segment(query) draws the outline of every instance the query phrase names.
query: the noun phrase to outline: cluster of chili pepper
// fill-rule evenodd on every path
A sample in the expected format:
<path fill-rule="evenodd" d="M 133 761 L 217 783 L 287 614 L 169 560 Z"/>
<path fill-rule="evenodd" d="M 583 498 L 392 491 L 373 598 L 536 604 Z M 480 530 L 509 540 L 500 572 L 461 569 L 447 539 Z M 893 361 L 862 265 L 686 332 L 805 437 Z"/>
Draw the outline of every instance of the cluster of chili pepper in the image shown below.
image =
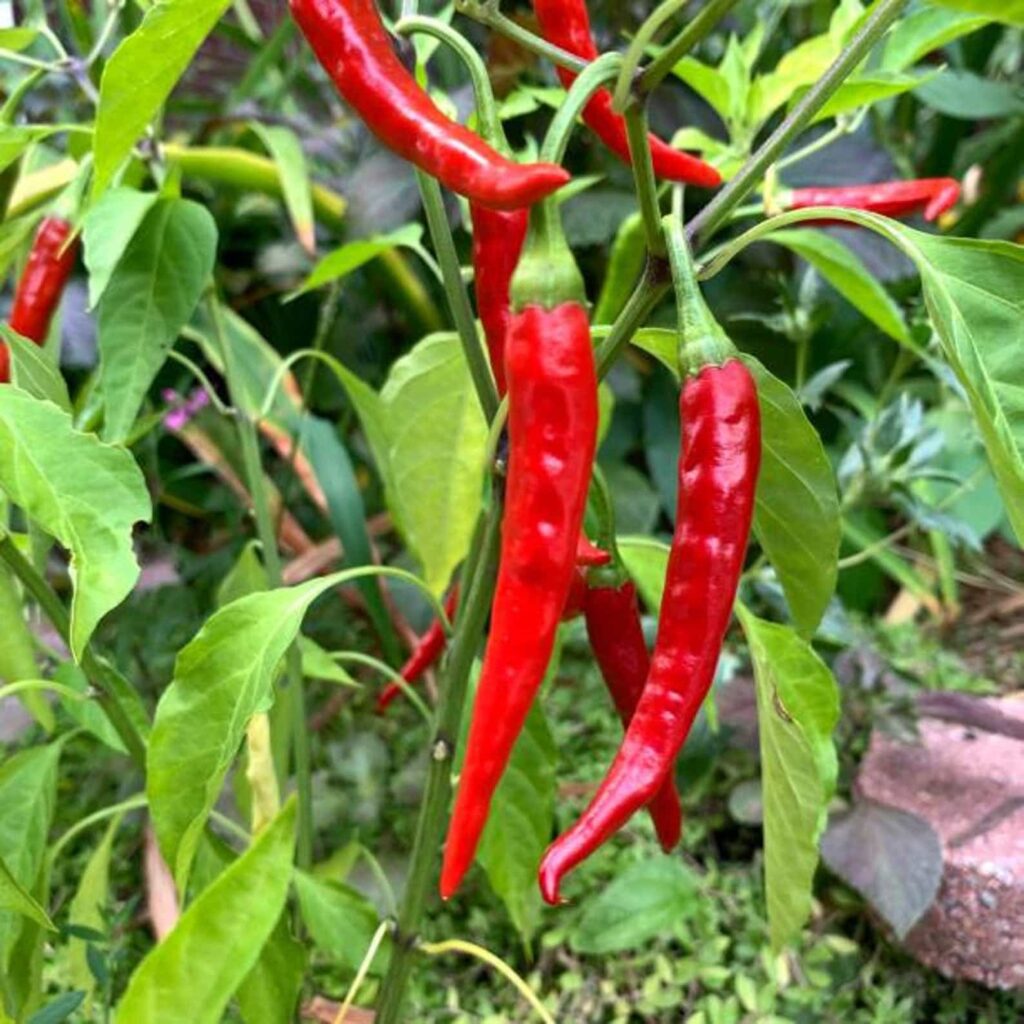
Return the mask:
<path fill-rule="evenodd" d="M 678 843 L 683 819 L 674 777 L 675 761 L 711 688 L 739 584 L 752 522 L 761 451 L 760 412 L 755 381 L 701 297 L 692 260 L 676 216 L 665 221 L 679 310 L 682 431 L 676 523 L 653 655 L 646 648 L 636 591 L 616 549 L 606 493 L 600 549 L 581 533 L 593 471 L 598 422 L 597 377 L 583 280 L 565 240 L 553 195 L 570 177 L 557 163 L 515 163 L 495 112 L 478 109 L 480 136 L 445 117 L 399 60 L 373 0 L 289 0 L 295 18 L 341 94 L 386 146 L 470 201 L 477 304 L 498 392 L 508 397 L 508 453 L 500 563 L 486 648 L 444 855 L 440 888 L 444 898 L 454 894 L 474 858 L 493 797 L 548 667 L 560 621 L 582 613 L 597 662 L 625 729 L 622 745 L 600 788 L 576 824 L 550 846 L 539 869 L 544 899 L 557 903 L 563 877 L 646 806 L 665 850 Z M 783 209 L 843 205 L 897 216 L 921 210 L 932 220 L 958 201 L 959 185 L 945 179 L 834 189 L 800 189 L 774 197 Z M 587 61 L 597 56 L 584 0 L 532 0 L 546 39 Z M 651 137 L 654 171 L 663 179 L 710 187 L 721 182 L 716 169 Z M 597 91 L 583 109 L 584 121 L 613 153 L 629 161 L 627 130 L 605 89 Z M 437 622 L 426 631 L 400 674 L 411 685 L 437 661 L 445 648 L 445 628 Z M 457 584 L 447 598 L 446 613 L 454 617 L 460 598 Z M 379 697 L 382 710 L 402 691 L 394 684 Z M 566 86 L 577 76 L 559 68 Z"/>
<path fill-rule="evenodd" d="M 19 334 L 41 345 L 45 341 L 53 318 L 68 280 L 74 268 L 77 255 L 77 241 L 71 241 L 72 225 L 62 217 L 50 216 L 42 221 L 33 241 L 25 268 L 18 283 L 9 320 L 10 327 Z M 6 344 L 0 343 L 0 384 L 10 380 L 10 355 Z"/>

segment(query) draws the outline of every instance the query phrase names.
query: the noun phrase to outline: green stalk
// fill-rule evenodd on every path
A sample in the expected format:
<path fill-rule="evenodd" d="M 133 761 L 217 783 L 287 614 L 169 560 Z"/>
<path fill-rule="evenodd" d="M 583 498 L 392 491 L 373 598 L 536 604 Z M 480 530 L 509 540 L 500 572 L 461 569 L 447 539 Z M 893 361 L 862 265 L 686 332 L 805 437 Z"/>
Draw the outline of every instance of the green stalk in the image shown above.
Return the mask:
<path fill-rule="evenodd" d="M 410 873 L 399 910 L 393 948 L 377 1007 L 376 1024 L 398 1024 L 422 919 L 428 896 L 436 881 L 438 859 L 450 800 L 452 764 L 470 673 L 485 626 L 497 572 L 501 536 L 502 500 L 496 493 L 486 515 L 478 553 L 470 556 L 477 566 L 474 577 L 467 589 L 456 632 L 444 669 L 437 710 L 431 760 L 412 853 Z"/>
<path fill-rule="evenodd" d="M 487 421 L 493 420 L 499 405 L 499 398 L 491 370 L 477 331 L 475 319 L 462 277 L 461 268 L 445 209 L 440 184 L 433 178 L 417 169 L 417 179 L 434 248 L 441 268 L 448 304 L 457 329 L 476 392 Z"/>
<path fill-rule="evenodd" d="M 679 61 L 695 48 L 724 18 L 738 2 L 738 0 L 710 0 L 680 33 L 648 66 L 640 75 L 636 88 L 641 95 L 649 94 L 669 75 Z"/>
<path fill-rule="evenodd" d="M 114 670 L 98 659 L 88 647 L 81 657 L 81 666 L 97 695 L 97 702 L 114 728 L 137 767 L 145 770 L 146 752 L 145 741 L 136 724 L 121 702 L 118 692 L 124 682 L 114 678 Z M 66 644 L 70 645 L 70 615 L 57 595 L 20 551 L 9 534 L 4 533 L 0 538 L 0 557 L 18 578 L 29 593 L 33 596 Z"/>
<path fill-rule="evenodd" d="M 645 322 L 671 286 L 670 265 L 665 257 L 649 256 L 643 276 L 609 333 L 597 351 L 597 367 L 599 377 L 603 379 L 608 373 L 625 347 Z"/>
<path fill-rule="evenodd" d="M 217 297 L 210 298 L 211 317 L 221 353 L 229 393 L 234 407 L 247 487 L 251 496 L 268 581 L 273 588 L 281 587 L 283 582 L 282 564 L 278 548 L 276 527 L 265 485 L 256 423 L 244 410 L 242 387 L 232 349 L 227 339 Z M 294 762 L 298 800 L 298 824 L 297 862 L 300 868 L 308 868 L 312 862 L 313 826 L 312 803 L 311 760 L 301 663 L 297 647 L 293 645 L 286 660 L 286 692 L 291 704 Z"/>
<path fill-rule="evenodd" d="M 805 129 L 843 83 L 867 56 L 899 16 L 908 0 L 879 0 L 872 13 L 844 51 L 765 142 L 715 198 L 689 225 L 688 232 L 691 242 L 708 237 L 727 220 L 733 209 L 741 204 L 758 185 L 768 169 L 796 136 Z"/>
<path fill-rule="evenodd" d="M 658 199 L 658 189 L 653 164 L 646 104 L 638 102 L 629 105 L 625 113 L 628 141 L 636 188 L 648 251 L 657 256 L 665 256 L 666 246 L 661 227 L 661 214 Z"/>

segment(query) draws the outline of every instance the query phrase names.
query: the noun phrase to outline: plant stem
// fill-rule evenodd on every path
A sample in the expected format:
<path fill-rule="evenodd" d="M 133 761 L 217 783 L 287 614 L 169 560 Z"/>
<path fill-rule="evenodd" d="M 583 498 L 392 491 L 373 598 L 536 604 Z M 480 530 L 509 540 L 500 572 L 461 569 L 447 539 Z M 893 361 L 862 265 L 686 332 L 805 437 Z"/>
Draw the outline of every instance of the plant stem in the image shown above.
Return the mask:
<path fill-rule="evenodd" d="M 709 236 L 728 218 L 733 209 L 742 203 L 758 184 L 765 173 L 792 140 L 810 124 L 814 117 L 875 46 L 906 6 L 907 0 L 879 0 L 875 9 L 845 50 L 778 127 L 716 197 L 687 227 L 691 243 Z"/>
<path fill-rule="evenodd" d="M 417 170 L 417 178 L 433 245 L 441 267 L 448 304 L 457 329 L 477 395 L 487 421 L 493 420 L 499 405 L 499 398 L 491 371 L 477 332 L 475 319 L 462 277 L 461 268 L 446 213 L 440 184 L 433 178 Z"/>
<path fill-rule="evenodd" d="M 97 692 L 97 701 L 137 766 L 144 769 L 146 756 L 145 740 L 119 699 L 115 682 L 112 677 L 112 670 L 99 659 L 87 648 L 82 656 L 81 665 L 90 683 Z M 57 595 L 20 551 L 9 534 L 4 533 L 0 538 L 0 556 L 38 603 L 65 643 L 70 644 L 70 615 Z"/>
<path fill-rule="evenodd" d="M 653 166 L 646 103 L 636 102 L 627 107 L 625 118 L 632 166 L 648 252 L 658 256 L 665 256 L 666 246 L 661 227 L 661 214 L 658 199 L 658 188 Z"/>
<path fill-rule="evenodd" d="M 639 93 L 644 95 L 649 93 L 667 77 L 678 62 L 691 51 L 716 27 L 738 2 L 738 0 L 710 0 L 681 32 L 647 67 L 641 74 L 637 86 Z"/>
<path fill-rule="evenodd" d="M 265 483 L 255 422 L 244 410 L 244 397 L 233 351 L 225 331 L 218 299 L 213 295 L 210 300 L 211 316 L 222 357 L 225 377 L 235 414 L 247 485 L 252 501 L 268 581 L 274 589 L 283 585 L 282 565 L 277 540 L 277 532 Z M 286 659 L 286 694 L 290 701 L 293 727 L 293 750 L 298 798 L 298 824 L 297 862 L 300 868 L 308 868 L 312 862 L 313 821 L 312 807 L 311 760 L 306 715 L 304 685 L 298 648 L 293 645 Z"/>
<path fill-rule="evenodd" d="M 525 49 L 549 60 L 553 63 L 576 73 L 583 71 L 588 63 L 579 57 L 541 38 L 500 13 L 496 0 L 456 0 L 456 8 L 458 12 L 498 32 Z"/>
<path fill-rule="evenodd" d="M 457 629 L 445 666 L 436 714 L 432 756 L 418 822 L 411 861 L 411 870 L 402 898 L 392 953 L 377 1009 L 376 1024 L 398 1024 L 425 904 L 436 879 L 436 864 L 442 841 L 450 796 L 452 761 L 471 669 L 486 622 L 499 559 L 503 499 L 498 488 L 487 511 L 477 553 L 470 555 L 476 562 L 476 572 L 466 589 Z"/>
<path fill-rule="evenodd" d="M 597 353 L 597 368 L 600 379 L 605 377 L 625 346 L 645 322 L 671 285 L 670 267 L 666 258 L 650 255 L 642 278 Z"/>

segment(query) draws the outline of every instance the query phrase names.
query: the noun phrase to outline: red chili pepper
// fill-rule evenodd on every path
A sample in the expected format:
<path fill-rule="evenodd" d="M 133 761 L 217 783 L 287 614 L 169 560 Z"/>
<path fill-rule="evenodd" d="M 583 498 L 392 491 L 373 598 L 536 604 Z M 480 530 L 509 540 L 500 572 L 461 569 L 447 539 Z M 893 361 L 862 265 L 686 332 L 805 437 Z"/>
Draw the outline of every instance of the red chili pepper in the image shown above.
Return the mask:
<path fill-rule="evenodd" d="M 682 358 L 687 373 L 681 396 L 682 435 L 676 529 L 669 561 L 657 639 L 645 687 L 618 754 L 598 792 L 578 822 L 549 848 L 539 869 L 543 899 L 558 904 L 561 879 L 617 831 L 638 810 L 651 802 L 667 780 L 712 684 L 740 579 L 751 526 L 761 451 L 760 413 L 755 382 L 700 296 L 694 267 L 678 223 L 670 218 L 668 236 L 680 315 Z"/>
<path fill-rule="evenodd" d="M 570 622 L 583 614 L 588 590 L 586 575 L 578 566 L 572 578 L 570 589 L 561 617 L 561 622 Z"/>
<path fill-rule="evenodd" d="M 444 651 L 447 639 L 443 623 L 438 618 L 428 628 L 414 648 L 409 658 L 400 670 L 400 675 L 410 685 L 416 682 L 437 663 Z M 387 685 L 379 694 L 376 708 L 378 713 L 383 713 L 403 691 L 401 686 L 394 682 Z M 445 603 L 445 612 L 450 622 L 454 619 L 459 603 L 459 584 L 454 584 Z"/>
<path fill-rule="evenodd" d="M 922 211 L 926 220 L 933 221 L 956 204 L 961 192 L 960 182 L 951 178 L 911 180 L 849 186 L 795 189 L 781 197 L 782 209 L 792 210 L 831 206 L 869 211 L 896 218 Z M 841 221 L 822 221 L 828 223 L 852 225 Z"/>
<path fill-rule="evenodd" d="M 611 553 L 593 544 L 582 532 L 578 540 L 576 557 L 577 565 L 587 568 L 596 568 L 606 566 L 612 561 Z"/>
<path fill-rule="evenodd" d="M 490 208 L 515 209 L 528 206 L 560 188 L 571 179 L 565 169 L 549 164 L 517 164 L 504 157 L 463 126 L 445 116 L 399 60 L 373 0 L 289 0 L 293 16 L 346 102 L 354 109 L 383 144 L 454 191 Z"/>
<path fill-rule="evenodd" d="M 543 678 L 552 652 L 559 621 L 572 585 L 577 544 L 585 509 L 598 421 L 596 370 L 587 312 L 579 302 L 569 301 L 550 309 L 531 304 L 512 316 L 506 359 L 510 403 L 508 428 L 510 448 L 501 559 L 488 640 L 458 790 L 444 854 L 440 893 L 445 899 L 453 895 L 473 859 L 495 791 Z"/>
<path fill-rule="evenodd" d="M 47 217 L 41 223 L 31 248 L 26 266 L 17 287 L 9 322 L 11 329 L 40 345 L 46 340 L 53 316 L 58 306 L 66 284 L 74 268 L 78 249 L 77 241 L 68 243 L 73 230 L 71 224 L 59 217 Z M 0 383 L 9 381 L 9 353 L 6 345 L 0 342 Z"/>
<path fill-rule="evenodd" d="M 585 0 L 532 0 L 543 35 L 547 41 L 587 61 L 597 59 L 599 53 L 593 38 Z M 650 139 L 655 173 L 659 177 L 705 187 L 715 187 L 721 184 L 721 175 L 714 167 L 695 157 L 673 148 L 653 135 Z M 632 163 L 624 118 L 614 112 L 609 90 L 600 90 L 589 103 L 583 116 L 586 123 L 613 153 L 627 163 Z M 576 79 L 576 74 L 564 68 L 558 68 L 559 77 L 566 89 Z"/>
<path fill-rule="evenodd" d="M 628 727 L 634 715 L 648 676 L 650 658 L 645 641 L 635 586 L 628 580 L 620 586 L 596 586 L 588 589 L 584 601 L 585 622 L 589 639 L 604 680 L 624 725 Z M 674 848 L 681 838 L 682 812 L 673 774 L 669 772 L 648 807 L 662 848 L 667 852 Z"/>

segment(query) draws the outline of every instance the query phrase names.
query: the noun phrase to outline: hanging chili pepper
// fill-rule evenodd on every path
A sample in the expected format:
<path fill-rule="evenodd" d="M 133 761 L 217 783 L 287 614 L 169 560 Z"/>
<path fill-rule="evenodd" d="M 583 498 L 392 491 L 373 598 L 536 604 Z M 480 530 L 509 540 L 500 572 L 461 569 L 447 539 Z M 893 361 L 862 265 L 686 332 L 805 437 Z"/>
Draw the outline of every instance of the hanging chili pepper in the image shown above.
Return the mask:
<path fill-rule="evenodd" d="M 485 206 L 501 209 L 515 209 L 530 205 L 566 184 L 571 178 L 562 168 L 548 164 L 517 164 L 504 157 L 463 126 L 445 116 L 399 60 L 373 0 L 289 0 L 293 16 L 345 101 L 354 109 L 383 144 L 455 192 Z"/>
<path fill-rule="evenodd" d="M 601 787 L 578 822 L 549 848 L 540 867 L 541 890 L 546 902 L 558 904 L 561 879 L 616 832 L 639 809 L 648 804 L 663 787 L 712 684 L 740 578 L 751 525 L 761 449 L 760 416 L 755 382 L 701 298 L 685 242 L 673 230 L 669 247 L 677 285 L 685 378 L 681 399 L 682 430 L 677 517 L 655 649 L 645 687 L 618 754 Z"/>
<path fill-rule="evenodd" d="M 78 249 L 77 241 L 69 242 L 73 226 L 63 218 L 51 216 L 42 221 L 33 241 L 25 268 L 17 287 L 9 321 L 10 327 L 19 334 L 39 344 L 45 342 L 53 316 L 58 306 L 66 284 L 74 268 Z M 6 345 L 0 342 L 0 383 L 10 380 L 10 355 Z"/>
<path fill-rule="evenodd" d="M 593 586 L 588 589 L 584 602 L 584 613 L 588 637 L 603 678 L 624 726 L 629 726 L 637 707 L 648 675 L 650 660 L 644 636 L 635 586 L 629 579 L 617 586 Z M 662 848 L 667 852 L 676 846 L 681 835 L 682 812 L 673 774 L 670 770 L 648 807 Z"/>
<path fill-rule="evenodd" d="M 896 218 L 922 211 L 926 220 L 933 221 L 954 206 L 960 198 L 961 186 L 955 178 L 940 178 L 899 181 L 837 187 L 803 188 L 792 190 L 777 197 L 777 206 L 783 210 L 792 210 L 831 206 L 869 211 Z M 843 221 L 823 221 L 819 223 L 853 226 Z"/>
<path fill-rule="evenodd" d="M 438 618 L 431 624 L 415 646 L 409 658 L 400 670 L 400 675 L 410 685 L 418 681 L 438 662 L 444 651 L 447 639 L 443 622 Z M 379 714 L 385 712 L 392 702 L 403 693 L 403 688 L 394 682 L 387 685 L 378 696 L 376 709 Z M 452 588 L 445 603 L 445 613 L 449 621 L 453 621 L 458 608 L 460 589 L 456 583 Z"/>
<path fill-rule="evenodd" d="M 548 666 L 559 622 L 571 589 L 596 441 L 598 418 L 596 370 L 582 280 L 562 233 L 556 209 L 548 202 L 534 212 L 523 258 L 512 283 L 513 309 L 506 356 L 509 404 L 509 456 L 501 558 L 491 623 L 457 794 L 445 849 L 440 888 L 444 899 L 454 894 L 473 859 L 494 794 Z"/>
<path fill-rule="evenodd" d="M 600 55 L 591 32 L 589 14 L 584 0 L 533 0 L 533 6 L 543 34 L 547 41 L 587 61 L 592 61 Z M 703 187 L 715 187 L 721 184 L 721 175 L 714 167 L 691 155 L 673 148 L 651 134 L 650 141 L 655 173 L 659 177 Z M 584 121 L 614 154 L 628 164 L 632 162 L 624 118 L 614 112 L 611 93 L 603 88 L 592 97 L 583 115 Z M 566 88 L 576 79 L 576 74 L 564 68 L 557 68 L 559 77 Z"/>

